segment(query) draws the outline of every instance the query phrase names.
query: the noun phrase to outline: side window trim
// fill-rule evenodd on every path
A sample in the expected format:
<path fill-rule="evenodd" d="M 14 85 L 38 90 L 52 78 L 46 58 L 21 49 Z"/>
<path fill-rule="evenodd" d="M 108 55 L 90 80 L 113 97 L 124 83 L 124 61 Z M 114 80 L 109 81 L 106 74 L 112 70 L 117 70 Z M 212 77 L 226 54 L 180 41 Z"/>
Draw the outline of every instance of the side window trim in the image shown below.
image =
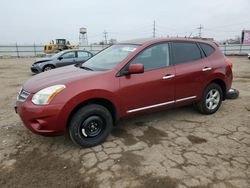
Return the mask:
<path fill-rule="evenodd" d="M 199 49 L 201 54 L 201 58 L 203 59 L 203 58 L 207 57 L 206 54 L 202 48 L 201 49 L 200 43 L 196 43 L 196 45 L 197 45 Z"/>
<path fill-rule="evenodd" d="M 206 43 L 199 42 L 198 44 L 200 48 L 204 54 L 204 57 L 208 57 L 214 53 L 216 49 L 211 45 Z M 206 45 L 212 48 L 213 50 L 214 51 L 210 54 L 208 56 L 202 47 L 201 44 Z"/>

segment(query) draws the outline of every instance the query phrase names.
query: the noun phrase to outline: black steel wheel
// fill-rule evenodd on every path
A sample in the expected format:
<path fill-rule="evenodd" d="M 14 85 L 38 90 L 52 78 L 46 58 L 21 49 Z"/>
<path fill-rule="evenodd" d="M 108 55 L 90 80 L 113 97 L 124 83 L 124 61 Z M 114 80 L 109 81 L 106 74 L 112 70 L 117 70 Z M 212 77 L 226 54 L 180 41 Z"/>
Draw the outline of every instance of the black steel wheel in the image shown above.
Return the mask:
<path fill-rule="evenodd" d="M 89 147 L 97 145 L 101 143 L 107 138 L 113 127 L 113 123 L 112 116 L 109 111 L 108 109 L 107 109 L 103 106 L 95 104 L 90 104 L 79 109 L 72 117 L 69 126 L 69 134 L 72 141 L 77 144 L 84 147 Z"/>

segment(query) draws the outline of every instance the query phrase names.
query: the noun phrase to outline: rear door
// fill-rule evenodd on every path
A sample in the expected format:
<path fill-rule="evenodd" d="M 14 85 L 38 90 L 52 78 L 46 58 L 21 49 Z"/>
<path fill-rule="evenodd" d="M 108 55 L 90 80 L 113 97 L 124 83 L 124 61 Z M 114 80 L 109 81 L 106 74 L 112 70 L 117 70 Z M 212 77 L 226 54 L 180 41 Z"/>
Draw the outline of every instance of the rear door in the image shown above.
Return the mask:
<path fill-rule="evenodd" d="M 133 74 L 125 76 L 120 76 L 120 88 L 119 95 L 126 114 L 133 114 L 139 112 L 144 112 L 148 110 L 154 110 L 160 108 L 166 108 L 170 107 L 174 105 L 174 78 L 175 72 L 174 67 L 170 65 L 169 52 L 169 43 L 162 43 L 164 44 L 159 44 L 149 47 L 142 52 L 137 55 L 129 64 L 137 64 L 139 63 L 144 65 L 144 73 L 140 74 Z"/>
<path fill-rule="evenodd" d="M 176 87 L 175 92 L 176 92 L 175 96 L 176 100 L 176 105 L 184 103 L 188 103 L 192 101 L 200 98 L 204 88 L 205 83 L 208 78 L 211 71 L 211 66 L 209 62 L 204 59 L 204 54 L 196 42 L 172 42 L 171 47 L 172 52 L 173 56 L 173 61 L 175 69 L 176 75 L 175 73 Z"/>

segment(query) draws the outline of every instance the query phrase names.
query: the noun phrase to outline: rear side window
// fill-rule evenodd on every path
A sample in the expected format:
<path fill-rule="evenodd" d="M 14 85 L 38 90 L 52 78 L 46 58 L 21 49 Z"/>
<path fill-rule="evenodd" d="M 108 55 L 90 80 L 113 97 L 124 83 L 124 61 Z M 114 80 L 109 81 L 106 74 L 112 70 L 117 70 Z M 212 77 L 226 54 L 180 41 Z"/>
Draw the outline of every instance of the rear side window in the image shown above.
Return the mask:
<path fill-rule="evenodd" d="M 200 49 L 199 48 L 196 43 L 186 42 L 173 42 L 172 49 L 173 50 L 174 62 L 176 64 L 180 64 L 193 61 L 198 60 L 202 58 Z"/>
<path fill-rule="evenodd" d="M 86 58 L 90 57 L 90 54 L 87 52 L 81 51 L 76 52 L 78 53 L 78 58 Z"/>
<path fill-rule="evenodd" d="M 200 46 L 204 52 L 207 57 L 211 55 L 215 50 L 212 46 L 208 45 L 209 44 L 200 43 Z"/>

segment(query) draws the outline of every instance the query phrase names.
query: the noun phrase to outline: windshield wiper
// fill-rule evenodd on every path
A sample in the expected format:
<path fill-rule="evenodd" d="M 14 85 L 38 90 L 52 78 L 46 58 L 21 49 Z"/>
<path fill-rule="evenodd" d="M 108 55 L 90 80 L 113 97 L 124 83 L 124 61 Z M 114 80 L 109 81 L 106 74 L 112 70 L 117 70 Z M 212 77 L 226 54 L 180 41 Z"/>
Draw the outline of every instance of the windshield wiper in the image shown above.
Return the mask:
<path fill-rule="evenodd" d="M 92 71 L 94 70 L 90 68 L 85 66 L 80 66 L 80 68 L 91 71 Z"/>

